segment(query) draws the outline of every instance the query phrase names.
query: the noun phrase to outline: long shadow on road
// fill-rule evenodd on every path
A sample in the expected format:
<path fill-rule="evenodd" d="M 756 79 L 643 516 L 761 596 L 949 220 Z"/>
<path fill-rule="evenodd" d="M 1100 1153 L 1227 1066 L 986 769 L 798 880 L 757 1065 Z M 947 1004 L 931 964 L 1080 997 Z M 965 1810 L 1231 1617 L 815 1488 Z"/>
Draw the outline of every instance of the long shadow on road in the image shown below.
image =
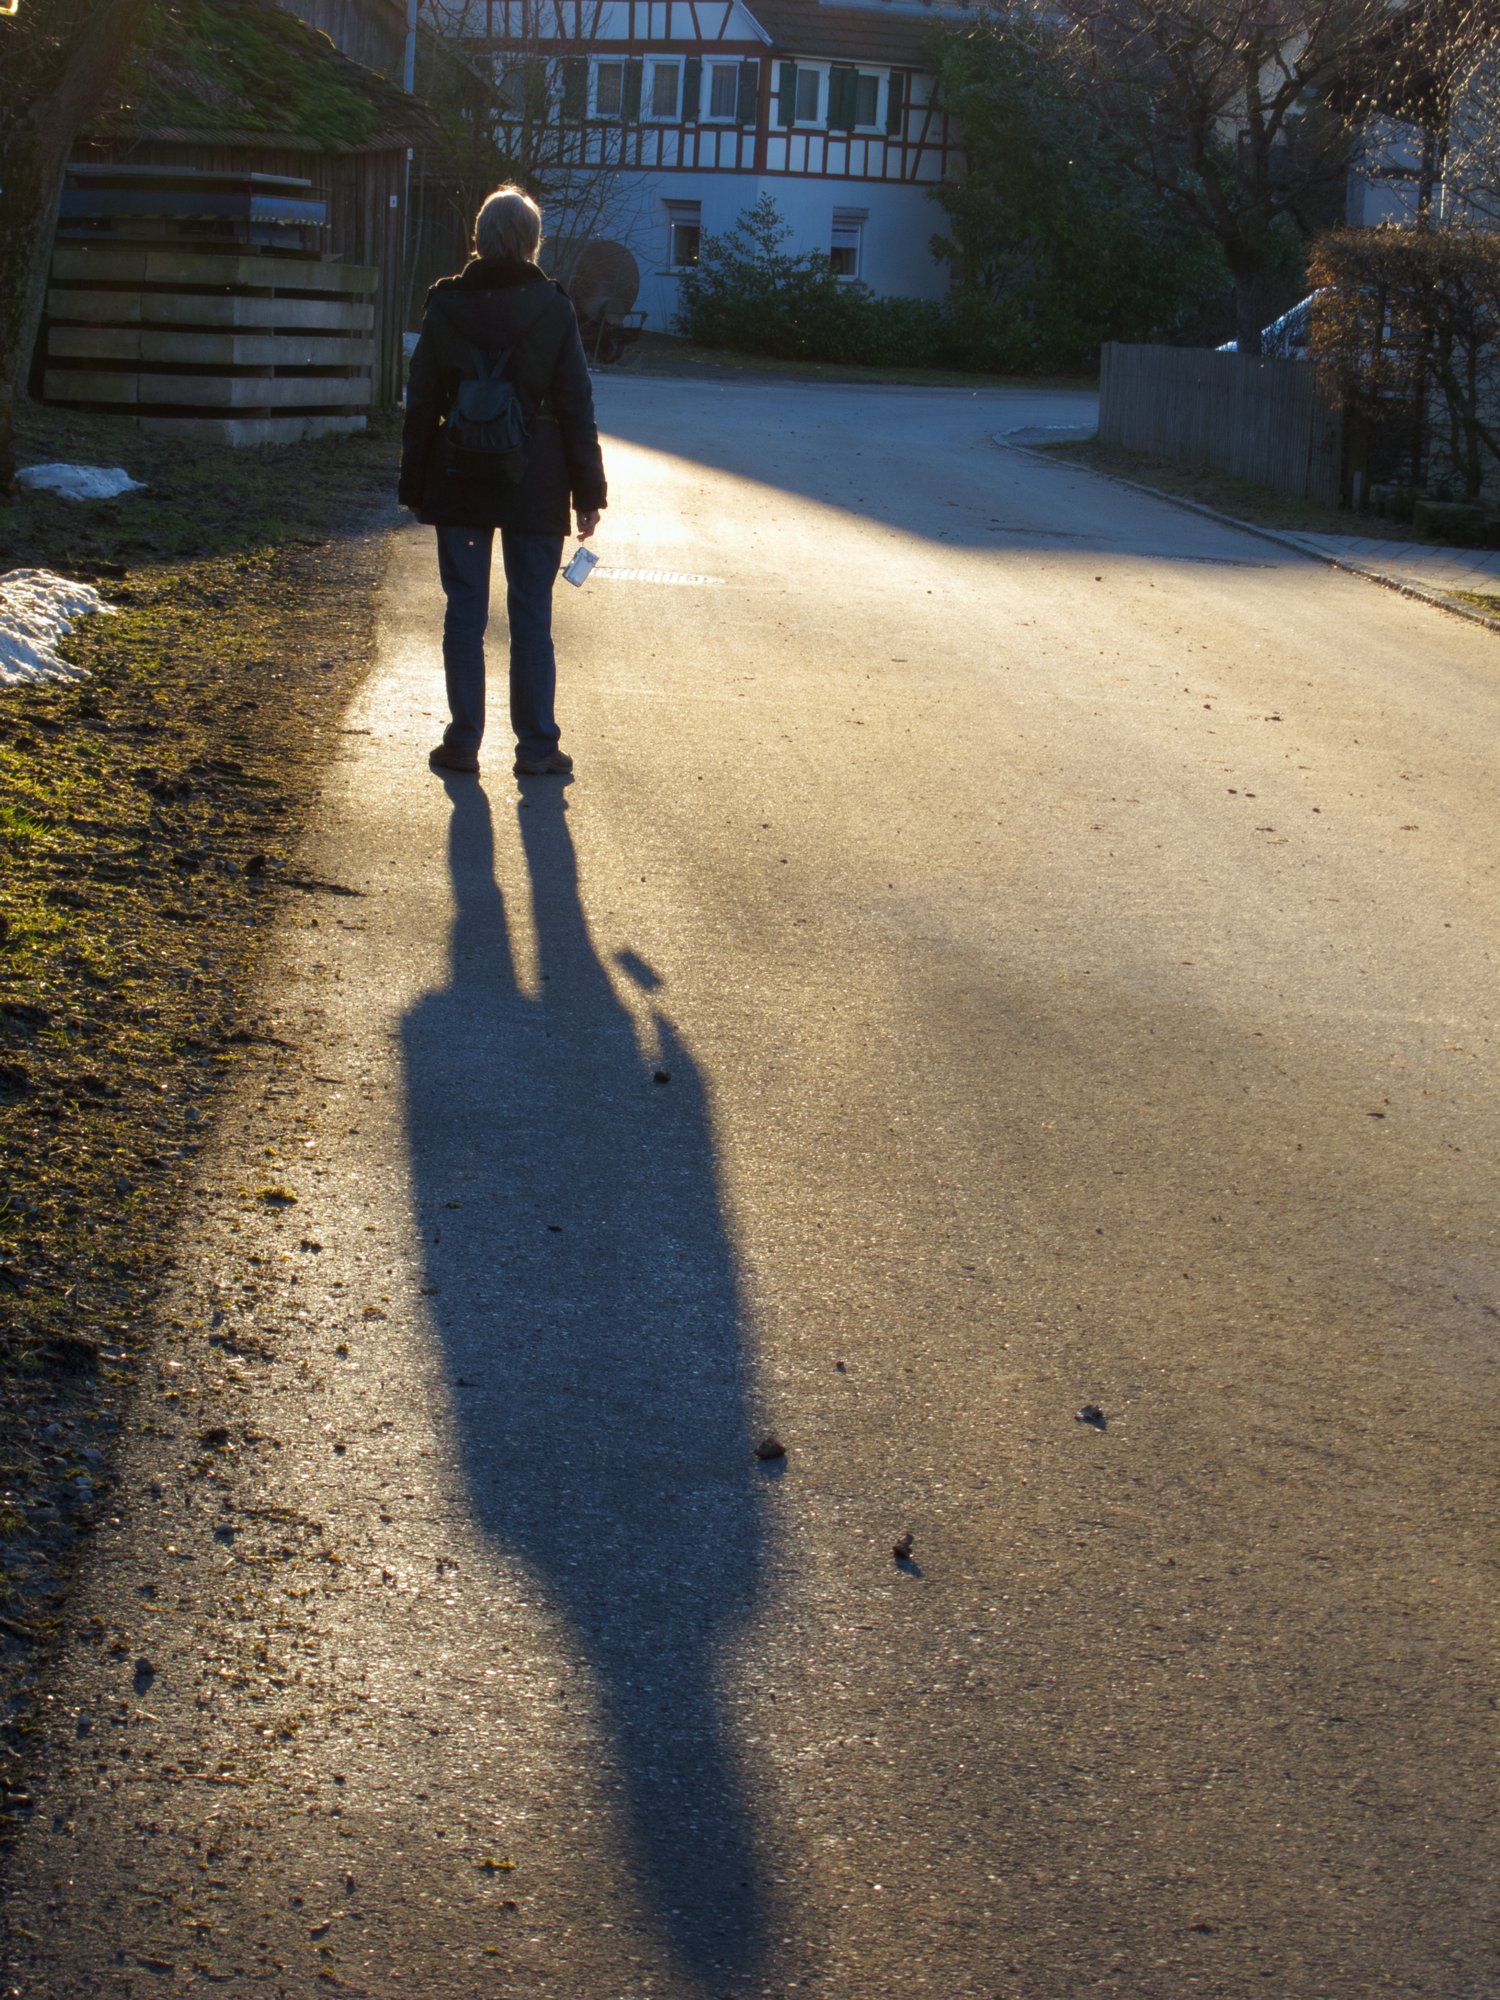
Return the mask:
<path fill-rule="evenodd" d="M 595 951 L 585 919 L 563 788 L 545 779 L 529 787 L 518 808 L 539 960 L 531 993 L 519 980 L 496 861 L 490 805 L 477 782 L 453 784 L 449 855 L 456 906 L 449 985 L 424 997 L 404 1021 L 410 1154 L 428 1270 L 474 1513 L 482 1529 L 528 1569 L 541 1597 L 565 1619 L 593 1681 L 622 1805 L 622 1833 L 641 1896 L 685 1974 L 703 1982 L 747 1977 L 759 1966 L 768 1919 L 751 1818 L 729 1735 L 719 1684 L 723 1652 L 753 1605 L 763 1530 L 749 1422 L 742 1302 L 723 1217 L 705 1088 L 691 1055 L 654 1002 L 654 1023 L 640 1031 Z M 620 964 L 648 992 L 657 984 L 650 967 L 624 953 Z"/>
<path fill-rule="evenodd" d="M 1088 392 L 998 389 L 965 390 L 780 382 L 723 384 L 624 375 L 602 385 L 599 405 L 607 459 L 616 441 L 847 514 L 858 523 L 889 528 L 948 548 L 1008 558 L 1071 553 L 1153 560 L 1176 565 L 1204 562 L 1266 569 L 1305 566 L 1310 558 L 1240 529 L 1118 485 L 1078 466 L 999 449 L 999 440 L 1015 432 L 1035 439 L 1053 425 L 1088 431 L 1097 419 L 1097 398 Z"/>

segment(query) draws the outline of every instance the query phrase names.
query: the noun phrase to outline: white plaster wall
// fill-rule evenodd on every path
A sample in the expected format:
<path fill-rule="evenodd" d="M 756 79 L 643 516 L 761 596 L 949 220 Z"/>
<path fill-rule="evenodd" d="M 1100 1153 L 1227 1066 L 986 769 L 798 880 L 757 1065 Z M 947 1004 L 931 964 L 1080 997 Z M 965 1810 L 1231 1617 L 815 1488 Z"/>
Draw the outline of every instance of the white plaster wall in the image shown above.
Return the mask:
<path fill-rule="evenodd" d="M 942 299 L 949 287 L 948 267 L 933 258 L 929 245 L 944 219 L 933 198 L 919 188 L 834 180 L 686 171 L 652 175 L 621 175 L 622 198 L 615 211 L 623 220 L 618 233 L 635 255 L 642 276 L 638 306 L 646 311 L 651 331 L 672 332 L 678 300 L 678 278 L 666 268 L 668 236 L 667 200 L 700 203 L 704 233 L 725 234 L 764 191 L 769 193 L 793 231 L 785 246 L 794 253 L 830 249 L 834 210 L 864 210 L 861 277 L 878 294 Z"/>

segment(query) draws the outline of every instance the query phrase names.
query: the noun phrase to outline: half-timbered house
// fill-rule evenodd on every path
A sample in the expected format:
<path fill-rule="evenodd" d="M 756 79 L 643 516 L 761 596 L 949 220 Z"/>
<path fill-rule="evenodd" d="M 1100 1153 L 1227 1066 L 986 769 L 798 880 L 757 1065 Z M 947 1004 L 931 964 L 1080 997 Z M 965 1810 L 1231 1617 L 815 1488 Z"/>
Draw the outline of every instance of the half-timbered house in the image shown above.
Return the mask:
<path fill-rule="evenodd" d="M 655 328 L 669 328 L 676 310 L 678 273 L 696 261 L 703 235 L 730 230 L 739 214 L 769 192 L 790 228 L 788 250 L 826 252 L 838 272 L 886 295 L 941 297 L 949 279 L 929 247 L 940 220 L 930 192 L 953 169 L 953 140 L 924 61 L 936 19 L 963 10 L 909 0 L 431 0 L 429 17 L 440 32 L 462 39 L 472 59 L 494 65 L 501 116 L 544 121 L 561 185 L 590 183 L 591 229 L 628 244 L 641 270 L 640 303 Z M 566 230 L 566 218 L 548 215 L 548 231 Z"/>

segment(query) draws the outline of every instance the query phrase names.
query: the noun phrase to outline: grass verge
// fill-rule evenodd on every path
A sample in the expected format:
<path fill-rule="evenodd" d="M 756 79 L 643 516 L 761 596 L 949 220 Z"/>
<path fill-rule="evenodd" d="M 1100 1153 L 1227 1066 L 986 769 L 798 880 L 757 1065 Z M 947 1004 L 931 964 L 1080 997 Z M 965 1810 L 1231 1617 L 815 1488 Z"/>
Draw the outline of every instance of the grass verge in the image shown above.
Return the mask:
<path fill-rule="evenodd" d="M 1496 594 L 1463 590 L 1457 590 L 1446 593 L 1456 601 L 1481 611 L 1491 618 L 1500 619 L 1500 594 Z"/>
<path fill-rule="evenodd" d="M 1188 467 L 1150 455 L 1087 439 L 1031 446 L 1055 459 L 1130 480 L 1176 498 L 1190 500 L 1224 514 L 1264 527 L 1345 536 L 1369 531 L 1368 520 L 1349 511 L 1291 497 L 1211 468 Z"/>
<path fill-rule="evenodd" d="M 66 644 L 86 680 L 0 690 L 0 1667 L 4 1740 L 13 1754 L 24 1740 L 29 1689 L 60 1630 L 68 1573 L 92 1518 L 110 1506 L 110 1444 L 219 1080 L 259 1030 L 243 1011 L 258 950 L 284 897 L 299 887 L 288 861 L 346 698 L 367 663 L 396 448 L 391 431 L 260 452 L 145 438 L 120 422 L 23 407 L 16 422 L 19 464 L 61 459 L 125 466 L 149 490 L 99 505 L 28 494 L 0 504 L 3 567 L 40 566 L 97 583 L 119 615 L 85 619 Z M 24 1781 L 0 1765 L 0 1815 L 25 1808 Z"/>
<path fill-rule="evenodd" d="M 735 351 L 701 347 L 673 336 L 648 332 L 628 351 L 621 371 L 653 375 L 748 380 L 775 379 L 848 384 L 953 387 L 990 390 L 1013 388 L 1096 391 L 1098 378 L 990 375 L 949 369 L 898 368 L 787 360 Z"/>

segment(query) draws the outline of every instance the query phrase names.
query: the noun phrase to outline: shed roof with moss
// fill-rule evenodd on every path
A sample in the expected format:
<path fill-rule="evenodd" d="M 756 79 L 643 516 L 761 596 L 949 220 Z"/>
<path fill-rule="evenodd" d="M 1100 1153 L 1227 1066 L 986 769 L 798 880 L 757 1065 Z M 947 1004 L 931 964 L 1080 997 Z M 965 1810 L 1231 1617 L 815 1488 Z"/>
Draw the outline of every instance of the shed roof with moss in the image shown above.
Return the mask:
<path fill-rule="evenodd" d="M 156 137 L 244 143 L 247 138 L 310 141 L 323 150 L 337 152 L 432 143 L 431 128 L 421 105 L 386 79 L 343 54 L 330 39 L 269 0 L 150 0 L 140 34 L 92 128 L 102 138 Z"/>

